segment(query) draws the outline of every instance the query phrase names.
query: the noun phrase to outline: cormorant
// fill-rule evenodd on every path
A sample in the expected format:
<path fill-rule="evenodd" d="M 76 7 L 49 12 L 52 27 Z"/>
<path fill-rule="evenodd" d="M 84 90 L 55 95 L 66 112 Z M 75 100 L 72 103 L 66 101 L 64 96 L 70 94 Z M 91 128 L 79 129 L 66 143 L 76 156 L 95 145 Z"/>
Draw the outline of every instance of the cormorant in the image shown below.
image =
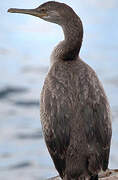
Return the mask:
<path fill-rule="evenodd" d="M 105 171 L 108 167 L 111 138 L 112 131 L 111 124 L 110 109 L 108 101 L 102 86 L 96 74 L 92 68 L 80 59 L 79 54 L 83 37 L 83 28 L 81 20 L 71 7 L 63 3 L 52 1 L 44 3 L 35 9 L 17 9 L 11 8 L 7 12 L 28 14 L 39 17 L 47 21 L 55 23 L 61 26 L 63 30 L 65 38 L 55 48 L 51 56 L 51 66 L 45 80 L 41 95 L 40 108 L 40 115 L 45 139 L 47 147 L 59 174 L 63 180 L 72 180 L 89 179 L 93 180 L 98 179 L 98 174 L 101 170 Z"/>

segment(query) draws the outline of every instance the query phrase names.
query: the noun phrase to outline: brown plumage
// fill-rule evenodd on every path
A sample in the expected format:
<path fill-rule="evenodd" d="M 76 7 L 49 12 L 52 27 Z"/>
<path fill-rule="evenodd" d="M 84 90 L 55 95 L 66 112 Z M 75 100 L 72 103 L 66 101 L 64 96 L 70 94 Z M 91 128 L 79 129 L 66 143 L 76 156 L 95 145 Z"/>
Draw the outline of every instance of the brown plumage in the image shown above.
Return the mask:
<path fill-rule="evenodd" d="M 59 24 L 64 31 L 65 39 L 56 46 L 51 56 L 51 66 L 45 80 L 41 95 L 40 108 L 40 115 L 45 139 L 47 147 L 57 170 L 63 180 L 94 179 L 98 179 L 98 174 L 101 169 L 105 171 L 108 167 L 109 156 L 111 137 L 112 132 L 111 127 L 110 108 L 103 88 L 94 70 L 79 58 L 79 52 L 81 47 L 83 35 L 83 27 L 80 19 L 70 7 L 63 3 L 50 1 L 50 2 L 45 3 L 35 9 L 26 10 L 22 9 L 9 9 L 9 12 L 23 13 L 37 16 L 47 21 Z"/>

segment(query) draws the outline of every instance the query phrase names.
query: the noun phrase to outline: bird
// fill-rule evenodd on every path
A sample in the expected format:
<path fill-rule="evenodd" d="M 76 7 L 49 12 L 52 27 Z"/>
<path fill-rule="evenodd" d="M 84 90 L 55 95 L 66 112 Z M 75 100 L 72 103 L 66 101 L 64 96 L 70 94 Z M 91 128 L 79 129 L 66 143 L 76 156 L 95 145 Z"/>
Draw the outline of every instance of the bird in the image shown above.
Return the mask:
<path fill-rule="evenodd" d="M 40 117 L 45 141 L 49 152 L 54 163 L 56 169 L 63 180 L 83 180 L 87 179 L 94 180 L 98 180 L 98 175 L 101 170 L 106 171 L 108 167 L 110 150 L 112 133 L 112 128 L 110 106 L 102 84 L 97 76 L 95 71 L 86 63 L 80 58 L 80 51 L 83 39 L 83 26 L 80 18 L 70 6 L 62 2 L 48 1 L 33 9 L 22 9 L 10 8 L 7 12 L 16 13 L 20 13 L 32 15 L 40 18 L 44 20 L 61 26 L 64 34 L 64 38 L 54 49 L 50 58 L 50 67 L 44 82 L 41 94 L 40 103 Z"/>

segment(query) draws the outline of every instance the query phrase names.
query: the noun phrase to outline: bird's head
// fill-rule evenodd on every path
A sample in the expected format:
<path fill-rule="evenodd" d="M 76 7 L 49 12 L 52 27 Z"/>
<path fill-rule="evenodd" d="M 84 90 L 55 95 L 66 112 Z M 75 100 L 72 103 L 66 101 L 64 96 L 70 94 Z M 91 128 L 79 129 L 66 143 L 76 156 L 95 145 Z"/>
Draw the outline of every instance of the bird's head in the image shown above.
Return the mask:
<path fill-rule="evenodd" d="M 67 22 L 70 21 L 71 18 L 74 13 L 75 16 L 74 10 L 73 12 L 72 8 L 67 5 L 63 3 L 52 1 L 48 1 L 50 2 L 47 2 L 34 9 L 20 9 L 12 8 L 8 9 L 8 12 L 14 13 L 18 13 L 27 14 L 42 18 L 43 19 L 47 21 L 52 22 L 57 24 L 62 25 Z"/>

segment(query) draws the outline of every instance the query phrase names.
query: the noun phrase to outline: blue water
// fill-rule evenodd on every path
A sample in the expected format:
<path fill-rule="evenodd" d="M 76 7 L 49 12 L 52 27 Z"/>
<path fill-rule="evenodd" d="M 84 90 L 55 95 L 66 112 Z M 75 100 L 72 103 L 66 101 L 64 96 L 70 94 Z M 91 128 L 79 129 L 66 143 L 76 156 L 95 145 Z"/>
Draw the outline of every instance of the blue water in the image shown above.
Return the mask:
<path fill-rule="evenodd" d="M 39 113 L 39 101 L 40 93 L 46 73 L 48 70 L 50 55 L 53 48 L 59 41 L 63 39 L 63 34 L 61 28 L 57 25 L 45 22 L 38 18 L 25 15 L 7 13 L 7 9 L 11 7 L 26 8 L 34 8 L 46 1 L 40 0 L 16 0 L 12 1 L 10 0 L 0 1 L 0 118 L 0 180 L 11 180 L 15 179 L 20 180 L 42 180 L 57 174 L 44 142 L 42 135 Z M 84 37 L 83 44 L 80 55 L 82 59 L 94 68 L 103 84 L 111 106 L 113 119 L 113 132 L 112 143 L 109 168 L 118 168 L 118 156 L 117 152 L 118 144 L 118 122 L 117 118 L 118 114 L 118 37 L 118 0 L 93 0 L 87 0 L 83 1 L 79 0 L 64 0 L 60 1 L 71 5 L 81 18 L 84 26 Z"/>

